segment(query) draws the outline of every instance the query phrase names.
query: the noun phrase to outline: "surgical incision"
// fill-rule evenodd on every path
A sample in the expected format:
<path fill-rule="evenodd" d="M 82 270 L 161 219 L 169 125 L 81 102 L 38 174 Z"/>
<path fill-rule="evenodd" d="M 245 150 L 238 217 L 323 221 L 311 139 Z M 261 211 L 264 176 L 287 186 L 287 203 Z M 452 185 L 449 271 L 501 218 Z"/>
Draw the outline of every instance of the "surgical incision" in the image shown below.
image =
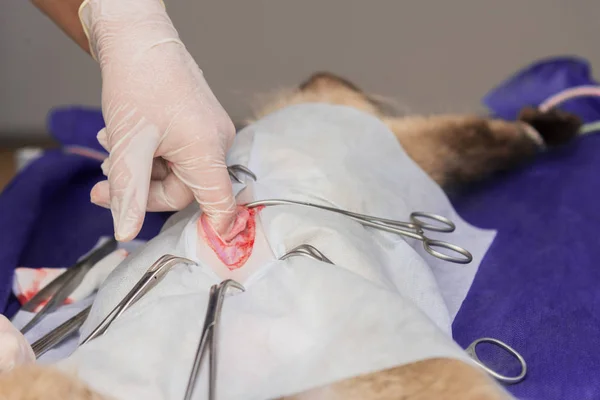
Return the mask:
<path fill-rule="evenodd" d="M 238 206 L 236 220 L 232 229 L 227 235 L 222 237 L 217 234 L 204 214 L 201 215 L 198 224 L 199 237 L 203 237 L 221 261 L 231 270 L 237 269 L 243 266 L 251 255 L 255 239 L 256 231 L 256 214 L 260 208 L 249 209 L 243 206 Z"/>

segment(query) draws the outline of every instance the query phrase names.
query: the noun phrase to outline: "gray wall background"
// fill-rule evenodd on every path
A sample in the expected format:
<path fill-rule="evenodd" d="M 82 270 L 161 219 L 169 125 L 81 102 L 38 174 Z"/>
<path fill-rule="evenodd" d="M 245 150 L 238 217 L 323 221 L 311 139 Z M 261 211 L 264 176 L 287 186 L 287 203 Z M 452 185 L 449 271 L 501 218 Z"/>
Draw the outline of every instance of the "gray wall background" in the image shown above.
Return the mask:
<path fill-rule="evenodd" d="M 256 94 L 296 84 L 316 70 L 327 70 L 341 74 L 370 92 L 395 98 L 406 110 L 416 112 L 460 112 L 481 111 L 480 99 L 486 91 L 522 66 L 542 57 L 569 54 L 586 57 L 596 66 L 600 66 L 600 0 L 359 0 L 166 0 L 169 12 L 184 41 L 204 71 L 209 83 L 234 120 L 249 116 L 249 106 Z M 43 135 L 46 114 L 51 107 L 69 104 L 100 105 L 100 79 L 98 66 L 26 0 L 1 0 L 0 17 L 0 138 Z"/>

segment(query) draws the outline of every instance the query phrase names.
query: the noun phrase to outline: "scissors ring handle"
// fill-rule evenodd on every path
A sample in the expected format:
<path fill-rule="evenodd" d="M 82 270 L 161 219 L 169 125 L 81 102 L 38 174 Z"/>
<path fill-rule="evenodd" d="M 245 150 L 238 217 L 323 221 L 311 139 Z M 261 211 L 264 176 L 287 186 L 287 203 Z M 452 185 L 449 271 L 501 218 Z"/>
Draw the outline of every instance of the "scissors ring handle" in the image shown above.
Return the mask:
<path fill-rule="evenodd" d="M 433 213 L 423 212 L 412 212 L 410 215 L 411 222 L 418 228 L 431 231 L 448 233 L 454 231 L 456 227 L 454 223 L 449 219 L 439 215 Z M 435 223 L 431 223 L 423 222 L 422 219 L 431 221 L 435 221 Z"/>
<path fill-rule="evenodd" d="M 424 249 L 430 254 L 435 257 L 442 260 L 456 263 L 461 264 L 466 264 L 470 263 L 474 259 L 471 253 L 465 249 L 459 246 L 443 241 L 435 240 L 422 236 L 423 244 Z M 444 249 L 449 250 L 460 255 L 459 257 L 448 255 L 436 250 L 436 248 Z"/>
<path fill-rule="evenodd" d="M 484 337 L 476 340 L 469 345 L 465 351 L 475 362 L 480 367 L 497 380 L 506 384 L 515 384 L 521 382 L 525 377 L 527 373 L 527 366 L 523 357 L 514 349 L 505 343 L 497 339 Z M 516 376 L 504 376 L 494 371 L 485 365 L 479 358 L 476 352 L 476 346 L 481 343 L 488 343 L 493 344 L 505 350 L 519 361 L 521 368 L 521 372 Z"/>

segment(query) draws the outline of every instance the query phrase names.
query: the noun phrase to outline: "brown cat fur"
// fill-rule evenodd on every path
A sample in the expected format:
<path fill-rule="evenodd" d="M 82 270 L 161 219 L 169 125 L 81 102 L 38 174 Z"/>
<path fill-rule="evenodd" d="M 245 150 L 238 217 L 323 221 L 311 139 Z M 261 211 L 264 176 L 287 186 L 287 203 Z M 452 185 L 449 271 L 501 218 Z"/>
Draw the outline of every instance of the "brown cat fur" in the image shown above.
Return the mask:
<path fill-rule="evenodd" d="M 430 359 L 353 378 L 322 387 L 317 388 L 295 395 L 283 397 L 279 400 L 456 400 L 507 400 L 511 397 L 481 370 L 456 360 L 446 359 Z M 12 371 L 0 376 L 0 400 L 113 400 L 92 390 L 75 376 L 63 372 L 51 366 L 29 365 L 18 367 Z"/>
<path fill-rule="evenodd" d="M 318 102 L 350 106 L 378 117 L 390 128 L 410 157 L 436 181 L 446 189 L 483 179 L 493 173 L 511 168 L 533 157 L 540 146 L 522 122 L 512 122 L 475 116 L 450 115 L 397 117 L 386 113 L 382 104 L 368 96 L 350 82 L 329 73 L 317 73 L 294 90 L 279 93 L 257 113 L 257 118 L 293 104 Z M 430 359 L 349 379 L 292 396 L 286 396 L 281 400 L 390 400 L 394 399 L 413 400 L 500 400 L 510 398 L 502 388 L 482 371 L 475 367 L 456 360 L 444 359 Z M 0 377 L 0 400 L 39 400 L 43 399 L 110 400 L 91 390 L 75 376 L 64 373 L 51 366 L 28 365 L 19 367 Z M 581 124 L 576 116 L 556 110 L 543 113 L 533 108 L 525 108 L 518 118 L 536 129 L 548 146 L 561 145 L 575 136 Z"/>
<path fill-rule="evenodd" d="M 409 156 L 445 190 L 449 190 L 484 179 L 497 172 L 511 169 L 533 158 L 542 146 L 562 145 L 577 135 L 582 123 L 577 116 L 557 110 L 542 112 L 532 107 L 523 108 L 519 116 L 519 121 L 515 122 L 471 115 L 434 115 L 428 116 L 414 115 L 399 117 L 385 113 L 383 104 L 370 97 L 349 81 L 327 72 L 321 72 L 313 75 L 296 89 L 277 93 L 257 111 L 256 119 L 293 104 L 312 103 L 326 103 L 353 107 L 380 118 L 391 130 Z M 534 128 L 541 137 L 530 134 Z"/>

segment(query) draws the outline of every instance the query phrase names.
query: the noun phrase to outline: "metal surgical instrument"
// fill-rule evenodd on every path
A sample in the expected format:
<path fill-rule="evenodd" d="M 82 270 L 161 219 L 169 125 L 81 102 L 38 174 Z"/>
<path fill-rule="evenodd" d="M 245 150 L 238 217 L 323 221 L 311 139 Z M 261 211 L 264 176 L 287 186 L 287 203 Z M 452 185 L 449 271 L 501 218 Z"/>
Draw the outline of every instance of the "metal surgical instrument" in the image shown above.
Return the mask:
<path fill-rule="evenodd" d="M 256 182 L 257 178 L 255 174 L 250 170 L 246 167 L 242 165 L 235 164 L 227 167 L 228 172 L 231 178 L 235 180 L 238 183 L 243 183 L 243 181 L 239 178 L 238 173 L 241 173 L 248 176 L 254 180 Z"/>
<path fill-rule="evenodd" d="M 216 371 L 217 355 L 216 334 L 217 326 L 220 316 L 224 298 L 229 287 L 232 287 L 241 291 L 245 290 L 243 286 L 234 280 L 228 279 L 217 285 L 213 285 L 210 289 L 207 309 L 201 336 L 196 353 L 186 389 L 184 400 L 191 400 L 203 358 L 207 346 L 209 346 L 209 371 L 208 396 L 209 400 L 215 400 L 216 380 Z"/>
<path fill-rule="evenodd" d="M 358 222 L 363 225 L 384 231 L 401 235 L 421 241 L 425 250 L 433 256 L 446 261 L 462 264 L 467 264 L 471 262 L 473 258 L 471 253 L 465 249 L 456 245 L 447 242 L 431 239 L 424 235 L 424 231 L 428 230 L 431 231 L 448 233 L 455 231 L 455 226 L 453 222 L 442 216 L 435 214 L 423 212 L 414 212 L 410 214 L 410 222 L 397 221 L 353 212 L 337 208 L 308 202 L 278 199 L 270 199 L 268 200 L 260 200 L 248 203 L 245 207 L 252 208 L 262 206 L 266 207 L 280 205 L 296 205 L 316 208 L 344 215 Z M 436 250 L 435 248 L 446 249 L 459 254 L 461 257 L 450 256 Z M 434 224 L 423 222 L 422 219 L 427 219 L 437 222 Z"/>
<path fill-rule="evenodd" d="M 285 254 L 278 259 L 280 260 L 284 260 L 294 256 L 300 255 L 309 257 L 318 261 L 325 262 L 334 265 L 334 263 L 326 257 L 323 253 L 313 246 L 308 244 L 303 244 L 296 247 Z"/>
<path fill-rule="evenodd" d="M 523 357 L 514 349 L 505 343 L 497 339 L 485 337 L 487 338 L 481 338 L 476 340 L 469 345 L 465 351 L 473 359 L 475 363 L 493 377 L 499 381 L 506 384 L 513 384 L 521 382 L 525 377 L 527 373 L 527 365 Z M 485 365 L 479 358 L 476 352 L 476 346 L 481 343 L 491 343 L 505 350 L 519 361 L 521 368 L 521 372 L 516 376 L 505 376 L 494 371 Z"/>
<path fill-rule="evenodd" d="M 117 249 L 117 240 L 111 239 L 90 253 L 60 275 L 47 285 L 26 303 L 22 306 L 21 310 L 31 312 L 33 312 L 42 302 L 47 301 L 41 310 L 20 330 L 24 334 L 36 325 L 48 314 L 54 311 L 64 303 L 64 302 L 81 283 L 89 271 L 101 260 Z"/>
<path fill-rule="evenodd" d="M 117 317 L 123 314 L 128 308 L 141 298 L 161 281 L 173 266 L 180 264 L 193 265 L 197 265 L 194 261 L 184 258 L 171 255 L 164 255 L 153 264 L 150 267 L 142 277 L 121 301 L 81 343 L 82 345 L 103 334 Z"/>
<path fill-rule="evenodd" d="M 83 324 L 87 318 L 91 309 L 91 306 L 89 306 L 45 335 L 41 338 L 32 344 L 32 347 L 36 360 L 49 350 L 53 348 L 79 329 Z"/>
<path fill-rule="evenodd" d="M 527 371 L 527 366 L 523 357 L 514 349 L 505 343 L 497 339 L 491 338 L 481 338 L 476 340 L 467 347 L 465 351 L 473 360 L 481 368 L 490 375 L 499 381 L 506 384 L 514 384 L 520 382 L 525 378 Z M 476 352 L 476 346 L 481 343 L 491 343 L 509 352 L 512 356 L 518 360 L 521 366 L 521 371 L 518 375 L 513 377 L 501 375 L 488 367 L 480 360 Z M 304 256 L 335 265 L 321 252 L 313 246 L 308 244 L 303 244 L 296 247 L 283 255 L 278 259 L 283 260 L 295 256 Z"/>

